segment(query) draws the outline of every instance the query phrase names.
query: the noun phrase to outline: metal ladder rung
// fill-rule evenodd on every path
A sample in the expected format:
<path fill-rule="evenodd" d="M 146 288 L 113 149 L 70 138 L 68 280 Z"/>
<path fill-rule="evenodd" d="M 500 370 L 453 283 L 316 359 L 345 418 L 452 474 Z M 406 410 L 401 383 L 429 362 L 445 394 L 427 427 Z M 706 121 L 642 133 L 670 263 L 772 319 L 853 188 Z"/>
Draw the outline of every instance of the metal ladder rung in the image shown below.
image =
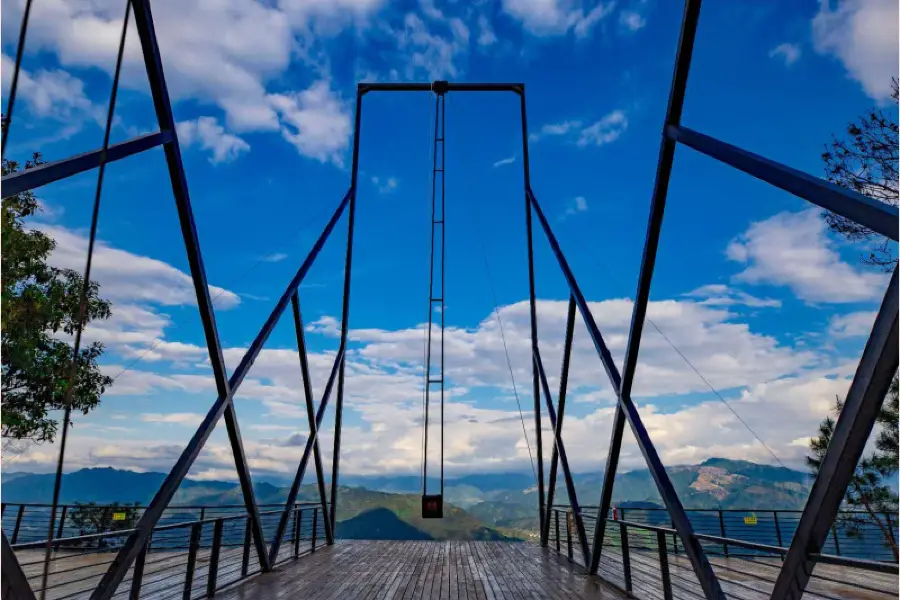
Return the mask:
<path fill-rule="evenodd" d="M 431 302 L 443 302 L 443 298 L 431 298 Z"/>
<path fill-rule="evenodd" d="M 434 380 L 430 379 L 428 381 L 429 384 L 443 384 L 443 379 L 438 379 Z"/>

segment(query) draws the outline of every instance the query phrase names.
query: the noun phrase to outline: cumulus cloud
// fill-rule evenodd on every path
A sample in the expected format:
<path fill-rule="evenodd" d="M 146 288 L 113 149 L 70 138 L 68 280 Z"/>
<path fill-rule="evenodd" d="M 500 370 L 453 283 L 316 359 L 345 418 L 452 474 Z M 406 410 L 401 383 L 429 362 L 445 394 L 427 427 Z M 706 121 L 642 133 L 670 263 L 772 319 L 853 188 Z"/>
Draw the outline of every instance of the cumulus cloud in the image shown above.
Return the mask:
<path fill-rule="evenodd" d="M 633 33 L 643 28 L 646 24 L 645 18 L 639 13 L 632 11 L 621 11 L 619 21 L 621 27 L 626 31 Z"/>
<path fill-rule="evenodd" d="M 512 155 L 512 156 L 505 158 L 499 160 L 493 163 L 493 167 L 496 168 L 503 166 L 509 165 L 514 163 L 516 159 L 516 155 Z"/>
<path fill-rule="evenodd" d="M 874 99 L 883 101 L 889 99 L 891 94 L 891 78 L 898 75 L 898 22 L 900 18 L 900 11 L 896 0 L 822 0 L 817 14 L 812 22 L 814 48 L 818 53 L 831 55 L 841 61 L 850 76 L 861 84 L 865 92 Z"/>
<path fill-rule="evenodd" d="M 597 23 L 610 14 L 615 6 L 614 2 L 602 2 L 587 11 L 578 0 L 503 0 L 502 7 L 506 14 L 520 23 L 527 32 L 538 37 L 564 35 L 573 29 L 577 37 L 587 37 Z"/>
<path fill-rule="evenodd" d="M 392 176 L 390 177 L 384 178 L 376 176 L 372 176 L 371 180 L 378 193 L 383 195 L 393 192 L 398 188 L 399 182 L 397 178 Z"/>
<path fill-rule="evenodd" d="M 734 277 L 735 281 L 756 284 L 769 284 L 789 287 L 798 298 L 811 303 L 839 303 L 869 301 L 879 298 L 883 295 L 887 281 L 885 274 L 864 271 L 842 261 L 834 242 L 827 237 L 827 228 L 819 209 L 809 209 L 798 213 L 782 212 L 766 220 L 753 223 L 746 232 L 728 244 L 726 252 L 729 259 L 746 265 L 745 269 Z"/>
<path fill-rule="evenodd" d="M 92 267 L 92 279 L 98 281 L 101 287 L 101 295 L 112 300 L 140 301 L 167 306 L 186 305 L 197 305 L 191 277 L 186 273 L 162 261 L 145 256 L 137 255 L 110 245 L 100 239 L 95 244 Z M 41 231 L 55 240 L 56 246 L 49 259 L 50 263 L 57 267 L 83 270 L 88 244 L 87 238 L 80 234 L 60 226 L 34 223 L 33 228 Z M 240 297 L 235 293 L 220 287 L 210 285 L 209 290 L 217 308 L 229 309 L 240 304 Z"/>
<path fill-rule="evenodd" d="M 352 131 L 350 112 L 346 103 L 332 90 L 329 80 L 320 80 L 305 90 L 269 95 L 268 101 L 281 117 L 281 135 L 296 148 L 300 154 L 324 163 L 329 162 L 339 166 L 343 166 L 343 154 L 348 146 Z"/>
<path fill-rule="evenodd" d="M 867 337 L 871 333 L 874 323 L 876 315 L 876 311 L 861 311 L 840 315 L 833 315 L 829 322 L 828 330 L 831 335 L 836 338 L 844 338 Z"/>
<path fill-rule="evenodd" d="M 562 220 L 578 213 L 585 212 L 588 210 L 588 205 L 586 200 L 582 195 L 574 198 L 561 217 Z"/>
<path fill-rule="evenodd" d="M 537 132 L 531 133 L 528 139 L 534 143 L 544 137 L 562 136 L 581 127 L 581 120 L 567 120 L 558 123 L 546 124 L 541 127 Z"/>
<path fill-rule="evenodd" d="M 770 58 L 776 58 L 782 60 L 785 66 L 789 67 L 798 61 L 801 55 L 801 50 L 799 44 L 786 43 L 782 43 L 770 50 L 769 55 Z"/>
<path fill-rule="evenodd" d="M 193 120 L 177 122 L 176 126 L 179 142 L 185 147 L 198 146 L 211 153 L 210 162 L 214 164 L 234 161 L 241 153 L 249 151 L 250 147 L 248 143 L 239 137 L 227 132 L 218 122 L 215 117 L 204 116 Z"/>
<path fill-rule="evenodd" d="M 601 146 L 612 142 L 618 139 L 625 131 L 628 125 L 628 121 L 624 111 L 616 110 L 609 113 L 593 124 L 583 129 L 580 134 L 577 143 L 580 147 L 590 145 Z"/>
<path fill-rule="evenodd" d="M 469 28 L 462 19 L 456 17 L 440 20 L 431 19 L 427 21 L 414 13 L 407 13 L 403 20 L 402 26 L 392 31 L 399 53 L 398 59 L 405 64 L 404 73 L 407 79 L 414 79 L 420 75 L 433 80 L 457 77 L 465 70 L 462 62 L 468 55 L 470 36 Z M 486 35 L 483 29 L 479 37 Z"/>

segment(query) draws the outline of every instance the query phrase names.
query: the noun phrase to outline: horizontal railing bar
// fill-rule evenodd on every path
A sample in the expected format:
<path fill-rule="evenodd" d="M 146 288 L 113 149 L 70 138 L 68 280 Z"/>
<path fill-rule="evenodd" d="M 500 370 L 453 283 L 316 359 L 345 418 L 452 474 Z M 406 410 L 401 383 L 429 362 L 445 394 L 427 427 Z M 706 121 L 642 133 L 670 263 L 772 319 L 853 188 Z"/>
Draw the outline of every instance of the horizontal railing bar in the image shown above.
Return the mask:
<path fill-rule="evenodd" d="M 678 533 L 674 529 L 644 524 L 630 521 L 609 519 L 607 523 L 620 523 L 628 527 L 650 531 L 661 532 L 670 534 L 674 534 Z"/>
<path fill-rule="evenodd" d="M 36 167 L 5 175 L 0 182 L 4 198 L 22 193 L 42 186 L 98 167 L 101 163 L 103 149 L 98 149 L 67 158 L 42 164 Z M 105 162 L 111 163 L 169 142 L 172 138 L 171 132 L 165 131 L 143 135 L 108 147 Z"/>
<path fill-rule="evenodd" d="M 845 566 L 895 575 L 900 574 L 900 566 L 896 563 L 884 562 L 830 555 L 818 554 L 811 554 L 809 557 L 811 561 L 839 566 Z"/>
<path fill-rule="evenodd" d="M 722 544 L 732 545 L 749 549 L 770 552 L 774 554 L 781 554 L 787 552 L 788 548 L 751 542 L 733 538 L 705 534 L 695 533 L 695 538 L 700 540 Z"/>
<path fill-rule="evenodd" d="M 892 207 L 859 193 L 842 187 L 713 138 L 681 126 L 669 125 L 664 131 L 668 138 L 683 144 L 834 213 L 847 218 L 897 242 L 900 224 L 898 224 L 898 207 Z"/>
<path fill-rule="evenodd" d="M 134 533 L 138 529 L 132 528 L 120 530 L 70 537 L 54 538 L 50 543 L 56 545 L 68 544 L 75 542 L 90 541 L 96 539 L 106 539 L 122 537 Z M 160 532 L 191 527 L 196 524 L 202 525 L 212 523 L 219 520 L 224 521 L 232 521 L 247 518 L 248 513 L 218 517 L 211 517 L 201 520 L 194 520 L 158 526 L 153 529 L 154 534 Z M 45 540 L 22 543 L 10 546 L 15 550 L 30 549 L 36 547 L 44 547 L 49 542 Z M 262 511 L 259 516 L 281 514 L 281 510 Z M 303 513 L 312 507 L 295 508 L 295 512 Z"/>

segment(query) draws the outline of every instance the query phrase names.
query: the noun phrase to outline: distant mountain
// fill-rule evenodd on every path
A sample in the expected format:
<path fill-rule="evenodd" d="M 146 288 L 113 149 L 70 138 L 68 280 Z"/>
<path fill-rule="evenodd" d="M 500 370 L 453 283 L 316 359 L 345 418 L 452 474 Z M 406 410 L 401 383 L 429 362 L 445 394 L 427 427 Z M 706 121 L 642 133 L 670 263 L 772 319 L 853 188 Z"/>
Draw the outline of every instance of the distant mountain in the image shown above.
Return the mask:
<path fill-rule="evenodd" d="M 335 535 L 341 539 L 411 540 L 429 540 L 433 539 L 430 535 L 410 525 L 396 516 L 392 511 L 386 508 L 379 508 L 366 511 L 354 517 L 337 523 Z"/>
<path fill-rule="evenodd" d="M 421 519 L 421 479 L 416 476 L 345 476 L 341 478 L 338 513 L 345 523 L 342 530 L 353 536 L 400 535 L 403 530 L 410 535 L 426 535 L 430 539 L 502 539 L 507 536 L 525 537 L 537 529 L 537 492 L 532 475 L 527 472 L 471 475 L 445 480 L 445 518 L 441 520 Z M 785 468 L 737 460 L 712 458 L 698 465 L 677 465 L 667 469 L 682 502 L 687 509 L 707 508 L 794 509 L 802 507 L 808 493 L 806 473 Z M 161 473 L 141 473 L 106 468 L 82 469 L 63 476 L 61 503 L 94 501 L 99 503 L 130 502 L 148 503 L 159 488 L 165 476 Z M 187 480 L 183 482 L 172 501 L 173 505 L 240 505 L 244 502 L 237 482 Z M 647 469 L 617 474 L 613 495 L 614 504 L 630 510 L 663 506 L 654 482 Z M 53 474 L 3 473 L 2 492 L 4 503 L 48 503 L 52 496 Z M 603 472 L 574 474 L 580 503 L 584 506 L 597 505 L 602 488 Z M 284 504 L 288 487 L 257 479 L 255 489 L 259 505 Z M 318 491 L 313 483 L 301 487 L 297 500 L 318 502 Z M 560 472 L 553 504 L 568 504 L 564 482 Z M 646 519 L 657 514 L 648 510 Z M 376 527 L 379 517 L 386 520 Z"/>

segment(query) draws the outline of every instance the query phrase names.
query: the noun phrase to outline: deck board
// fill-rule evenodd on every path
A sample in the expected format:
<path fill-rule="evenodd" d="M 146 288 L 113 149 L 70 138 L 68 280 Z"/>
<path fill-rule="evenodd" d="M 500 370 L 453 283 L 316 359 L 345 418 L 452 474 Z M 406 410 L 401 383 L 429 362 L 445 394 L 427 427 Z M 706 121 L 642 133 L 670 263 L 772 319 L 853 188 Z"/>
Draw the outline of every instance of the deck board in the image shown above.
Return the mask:
<path fill-rule="evenodd" d="M 285 600 L 296 598 L 327 600 L 338 598 L 345 600 L 505 600 L 520 599 L 623 600 L 624 594 L 581 572 L 580 568 L 559 559 L 556 555 L 531 544 L 502 542 L 366 541 L 344 541 L 317 551 L 300 560 L 283 564 L 274 572 L 257 577 L 216 594 L 219 600 Z"/>

